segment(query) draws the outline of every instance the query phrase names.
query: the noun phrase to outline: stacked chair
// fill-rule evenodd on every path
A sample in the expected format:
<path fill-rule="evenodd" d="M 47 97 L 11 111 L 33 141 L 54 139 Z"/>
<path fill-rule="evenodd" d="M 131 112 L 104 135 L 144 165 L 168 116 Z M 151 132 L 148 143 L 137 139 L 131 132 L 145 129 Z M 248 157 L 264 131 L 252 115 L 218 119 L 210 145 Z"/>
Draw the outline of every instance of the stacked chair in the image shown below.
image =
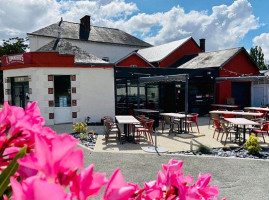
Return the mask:
<path fill-rule="evenodd" d="M 119 128 L 117 124 L 113 122 L 113 118 L 108 116 L 107 116 L 103 118 L 104 122 L 105 130 L 105 139 L 107 144 L 108 138 L 109 138 L 111 133 L 115 133 L 119 141 L 121 141 L 121 133 Z"/>

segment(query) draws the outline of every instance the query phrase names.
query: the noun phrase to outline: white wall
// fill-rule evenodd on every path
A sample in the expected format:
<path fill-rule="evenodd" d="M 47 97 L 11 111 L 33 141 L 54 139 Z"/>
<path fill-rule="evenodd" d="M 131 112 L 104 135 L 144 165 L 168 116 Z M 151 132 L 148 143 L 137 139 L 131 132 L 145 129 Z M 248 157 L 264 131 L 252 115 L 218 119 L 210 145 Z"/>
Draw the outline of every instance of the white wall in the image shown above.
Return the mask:
<path fill-rule="evenodd" d="M 72 94 L 72 100 L 77 99 L 77 106 L 72 107 L 72 112 L 77 112 L 77 118 L 73 118 L 73 123 L 84 120 L 86 116 L 91 116 L 91 122 L 99 122 L 103 116 L 115 116 L 114 79 L 114 68 L 53 68 L 29 68 L 6 70 L 3 71 L 4 81 L 6 77 L 28 76 L 32 79 L 29 83 L 29 88 L 32 88 L 32 93 L 30 96 L 30 101 L 38 101 L 38 105 L 41 111 L 42 116 L 45 118 L 47 125 L 54 125 L 54 120 L 49 119 L 49 113 L 54 113 L 54 107 L 48 107 L 48 100 L 54 100 L 54 94 L 48 94 L 48 88 L 53 88 L 53 81 L 48 81 L 48 75 L 76 75 L 76 81 L 71 81 L 71 87 L 76 87 L 76 94 Z M 4 82 L 4 89 L 8 88 L 8 84 Z M 5 94 L 5 100 L 8 100 L 8 96 Z"/>
<path fill-rule="evenodd" d="M 52 38 L 48 37 L 44 37 L 38 36 L 28 35 L 29 41 L 30 51 L 32 51 L 32 52 L 37 50 L 47 44 L 53 40 Z"/>
<path fill-rule="evenodd" d="M 67 40 L 70 42 L 75 46 L 79 47 L 85 51 L 98 57 L 99 58 L 107 57 L 109 58 L 109 62 L 113 63 L 117 61 L 127 55 L 131 52 L 135 50 L 139 49 L 139 47 L 134 47 L 119 45 L 100 43 L 92 42 L 88 41 L 72 40 Z M 48 38 L 50 37 L 35 36 L 30 36 L 29 34 L 30 46 L 30 51 L 35 51 L 46 44 L 52 41 L 54 39 Z"/>

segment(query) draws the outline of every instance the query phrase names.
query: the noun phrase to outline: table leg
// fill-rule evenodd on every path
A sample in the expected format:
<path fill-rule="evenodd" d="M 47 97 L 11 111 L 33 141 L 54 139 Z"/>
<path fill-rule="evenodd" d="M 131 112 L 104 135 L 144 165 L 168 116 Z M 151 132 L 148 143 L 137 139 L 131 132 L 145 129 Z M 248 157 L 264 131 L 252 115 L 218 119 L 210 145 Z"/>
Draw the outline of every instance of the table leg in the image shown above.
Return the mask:
<path fill-rule="evenodd" d="M 243 125 L 243 143 L 245 143 L 245 137 L 246 129 L 245 125 Z"/>

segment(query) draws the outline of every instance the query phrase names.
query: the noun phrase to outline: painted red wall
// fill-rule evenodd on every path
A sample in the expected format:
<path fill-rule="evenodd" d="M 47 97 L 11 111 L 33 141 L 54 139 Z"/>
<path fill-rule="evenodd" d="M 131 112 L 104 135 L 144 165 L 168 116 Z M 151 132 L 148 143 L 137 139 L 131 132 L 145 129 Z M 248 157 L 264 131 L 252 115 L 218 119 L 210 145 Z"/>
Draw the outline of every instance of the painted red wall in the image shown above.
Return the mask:
<path fill-rule="evenodd" d="M 165 68 L 169 66 L 184 56 L 187 55 L 200 53 L 201 52 L 200 48 L 197 44 L 193 39 L 191 39 L 189 40 L 181 46 L 168 56 L 165 58 L 160 62 L 160 66 L 161 68 Z M 158 64 L 154 63 L 152 63 L 156 66 Z"/>
<path fill-rule="evenodd" d="M 132 65 L 136 65 L 138 67 L 152 67 L 152 66 L 140 57 L 138 55 L 134 54 L 131 55 L 123 60 L 117 64 L 115 65 L 118 67 L 130 67 Z"/>
<path fill-rule="evenodd" d="M 72 67 L 78 67 L 82 68 L 93 67 L 99 67 L 108 68 L 115 67 L 112 65 L 105 65 L 103 66 L 99 65 L 93 66 L 95 65 L 78 65 L 74 64 L 74 55 L 61 55 L 56 52 L 28 52 L 28 53 L 12 55 L 2 56 L 1 61 L 2 61 L 2 65 L 1 70 L 15 69 L 33 67 L 67 67 L 65 68 Z M 13 59 L 11 58 L 16 58 L 15 55 L 18 55 L 18 59 L 19 58 L 23 57 L 24 58 L 16 62 L 8 62 Z"/>
<path fill-rule="evenodd" d="M 231 60 L 224 66 L 220 69 L 219 73 L 219 77 L 233 77 L 246 76 L 250 76 L 259 75 L 259 71 L 256 67 L 251 61 L 246 54 L 242 51 L 239 53 Z M 231 97 L 232 89 L 232 82 L 230 81 L 223 81 L 225 82 L 218 83 L 217 86 L 217 90 L 216 95 L 217 99 L 217 103 L 224 104 L 226 103 L 226 99 Z"/>

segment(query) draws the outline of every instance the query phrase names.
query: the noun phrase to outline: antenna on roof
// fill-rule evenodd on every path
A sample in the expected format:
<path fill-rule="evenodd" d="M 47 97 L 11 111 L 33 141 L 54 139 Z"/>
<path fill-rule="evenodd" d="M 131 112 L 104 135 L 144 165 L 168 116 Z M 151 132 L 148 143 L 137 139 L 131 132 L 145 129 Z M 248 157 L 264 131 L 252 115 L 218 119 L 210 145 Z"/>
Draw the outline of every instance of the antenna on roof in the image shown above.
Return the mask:
<path fill-rule="evenodd" d="M 58 25 L 60 27 L 63 21 L 63 20 L 62 16 L 61 19 Z"/>
<path fill-rule="evenodd" d="M 61 20 L 58 25 L 58 35 L 53 47 L 53 50 L 56 50 L 58 43 L 61 38 L 61 27 L 63 20 L 62 16 L 61 19 Z"/>

